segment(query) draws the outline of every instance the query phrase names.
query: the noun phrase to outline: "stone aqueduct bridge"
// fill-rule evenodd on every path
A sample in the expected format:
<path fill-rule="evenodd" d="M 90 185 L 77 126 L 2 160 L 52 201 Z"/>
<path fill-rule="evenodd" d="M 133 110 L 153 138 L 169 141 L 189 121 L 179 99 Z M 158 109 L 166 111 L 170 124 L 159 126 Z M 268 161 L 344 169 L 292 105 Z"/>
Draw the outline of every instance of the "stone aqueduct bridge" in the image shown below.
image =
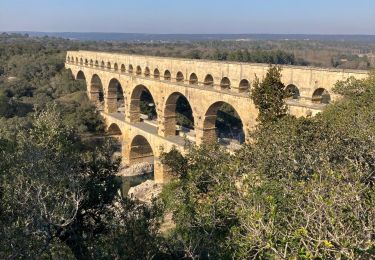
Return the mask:
<path fill-rule="evenodd" d="M 178 98 L 182 96 L 187 99 L 191 107 L 194 119 L 194 130 L 188 133 L 188 139 L 198 144 L 217 138 L 215 125 L 217 112 L 224 103 L 230 104 L 241 118 L 245 134 L 256 124 L 257 111 L 252 101 L 249 97 L 249 89 L 256 76 L 261 79 L 265 76 L 269 66 L 265 64 L 257 64 L 169 58 L 83 51 L 68 51 L 66 59 L 66 68 L 71 70 L 75 78 L 86 81 L 89 98 L 94 101 L 102 100 L 104 104 L 104 117 L 109 131 L 116 131 L 121 135 L 123 162 L 129 164 L 153 158 L 154 162 L 154 174 L 156 182 L 164 182 L 168 179 L 165 170 L 159 159 L 162 150 L 167 151 L 174 146 L 184 153 L 185 138 L 178 134 L 176 130 L 176 105 Z M 329 101 L 337 99 L 331 90 L 336 82 L 350 77 L 363 78 L 367 76 L 367 71 L 350 71 L 292 66 L 283 66 L 282 80 L 292 95 L 287 101 L 290 113 L 297 116 L 314 115 L 323 109 Z M 140 105 L 141 96 L 143 91 L 147 91 L 152 95 L 157 113 L 157 121 L 141 120 Z M 118 112 L 118 98 L 119 92 L 123 95 L 124 103 L 124 109 L 123 113 Z"/>

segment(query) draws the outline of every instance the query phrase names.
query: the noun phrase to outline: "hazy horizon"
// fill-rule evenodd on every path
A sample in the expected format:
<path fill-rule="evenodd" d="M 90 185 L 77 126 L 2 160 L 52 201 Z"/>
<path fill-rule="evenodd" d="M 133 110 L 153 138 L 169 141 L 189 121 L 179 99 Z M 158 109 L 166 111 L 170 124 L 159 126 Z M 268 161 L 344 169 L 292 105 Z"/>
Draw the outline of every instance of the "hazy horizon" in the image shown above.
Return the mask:
<path fill-rule="evenodd" d="M 114 31 L 110 32 L 98 31 L 27 31 L 20 30 L 12 31 L 4 31 L 0 30 L 1 33 L 76 33 L 83 34 L 87 33 L 104 34 L 128 34 L 151 35 L 305 35 L 320 36 L 318 35 L 326 36 L 324 35 L 331 36 L 375 36 L 375 33 L 371 34 L 343 33 L 345 34 L 339 33 L 254 33 L 250 32 L 236 33 L 167 33 L 133 32 L 118 32 Z"/>
<path fill-rule="evenodd" d="M 65 1 L 37 0 L 33 1 L 19 0 L 3 0 L 0 6 L 0 31 L 64 32 L 127 33 L 156 34 L 295 34 L 318 35 L 375 35 L 375 17 L 372 12 L 375 8 L 375 0 L 360 0 L 356 1 L 346 0 L 319 0 L 311 1 L 289 0 L 282 1 L 276 0 L 265 1 L 261 0 L 234 0 L 230 2 L 223 0 L 193 0 L 186 2 L 167 0 L 141 0 L 129 2 L 114 0 L 103 1 L 97 0 Z"/>

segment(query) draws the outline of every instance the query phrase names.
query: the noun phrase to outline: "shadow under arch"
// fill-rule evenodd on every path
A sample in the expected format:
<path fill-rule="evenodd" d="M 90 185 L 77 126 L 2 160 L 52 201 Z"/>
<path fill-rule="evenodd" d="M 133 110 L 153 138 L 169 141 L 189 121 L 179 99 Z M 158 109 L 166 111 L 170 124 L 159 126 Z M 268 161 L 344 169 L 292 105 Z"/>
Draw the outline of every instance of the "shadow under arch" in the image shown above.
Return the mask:
<path fill-rule="evenodd" d="M 122 137 L 122 132 L 120 128 L 116 123 L 112 123 L 108 128 L 107 131 L 108 135 L 118 137 Z"/>
<path fill-rule="evenodd" d="M 111 137 L 116 141 L 113 148 L 114 148 L 114 157 L 117 158 L 121 158 L 122 156 L 123 137 L 122 132 L 120 128 L 116 123 L 112 123 L 107 129 L 107 135 Z"/>
<path fill-rule="evenodd" d="M 212 75 L 211 74 L 207 74 L 205 77 L 203 85 L 204 84 L 205 86 L 212 87 L 214 86 L 214 80 Z"/>
<path fill-rule="evenodd" d="M 315 90 L 312 96 L 312 102 L 314 103 L 329 104 L 331 100 L 331 97 L 328 91 L 324 88 L 319 88 Z"/>
<path fill-rule="evenodd" d="M 285 89 L 285 98 L 290 99 L 299 99 L 300 95 L 300 92 L 297 86 L 293 84 L 289 84 Z"/>
<path fill-rule="evenodd" d="M 212 104 L 205 113 L 203 125 L 203 142 L 210 142 L 217 141 L 221 144 L 227 146 L 235 146 L 241 144 L 245 141 L 245 137 L 242 120 L 239 115 L 232 105 L 222 101 L 219 101 Z"/>
<path fill-rule="evenodd" d="M 103 86 L 102 82 L 100 78 L 97 74 L 94 74 L 91 79 L 90 84 L 90 90 L 89 97 L 90 95 L 90 100 L 95 102 L 97 107 L 99 110 L 103 110 L 104 99 L 104 95 Z"/>
<path fill-rule="evenodd" d="M 86 81 L 86 77 L 83 71 L 81 70 L 80 69 L 77 73 L 76 78 L 76 80 L 79 80 Z"/>
<path fill-rule="evenodd" d="M 131 142 L 129 156 L 129 161 L 130 165 L 138 163 L 146 162 L 152 164 L 154 164 L 154 153 L 152 148 L 149 142 L 145 137 L 141 135 L 136 135 Z"/>
<path fill-rule="evenodd" d="M 137 85 L 133 90 L 131 95 L 130 106 L 130 122 L 134 123 L 139 122 L 145 120 L 156 120 L 158 115 L 157 115 L 155 102 L 153 97 L 151 93 L 147 87 L 143 85 Z"/>
<path fill-rule="evenodd" d="M 118 79 L 114 78 L 112 78 L 109 83 L 107 92 L 106 105 L 106 112 L 109 113 L 115 113 L 119 112 L 121 113 L 125 113 L 125 102 L 123 89 Z"/>
<path fill-rule="evenodd" d="M 167 99 L 165 103 L 164 110 L 164 126 L 165 136 L 173 136 L 178 135 L 182 132 L 188 134 L 190 130 L 194 130 L 194 118 L 192 109 L 190 104 L 188 100 L 182 93 L 178 92 L 173 92 L 175 93 L 170 94 Z"/>
<path fill-rule="evenodd" d="M 198 78 L 196 74 L 195 73 L 191 73 L 190 77 L 189 78 L 189 84 L 192 85 L 198 85 Z"/>

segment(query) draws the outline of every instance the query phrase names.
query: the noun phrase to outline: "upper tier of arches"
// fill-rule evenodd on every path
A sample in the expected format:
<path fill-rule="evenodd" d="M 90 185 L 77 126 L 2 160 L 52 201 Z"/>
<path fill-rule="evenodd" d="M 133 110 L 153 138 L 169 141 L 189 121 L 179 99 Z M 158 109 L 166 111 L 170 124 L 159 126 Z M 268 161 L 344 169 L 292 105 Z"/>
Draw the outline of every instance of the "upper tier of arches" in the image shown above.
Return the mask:
<path fill-rule="evenodd" d="M 231 86 L 231 81 L 228 76 L 224 76 L 219 82 L 215 82 L 213 74 L 208 73 L 200 78 L 198 77 L 198 73 L 194 72 L 189 73 L 189 75 L 185 75 L 183 71 L 177 71 L 174 75 L 170 69 L 161 70 L 158 67 L 154 68 L 147 66 L 143 67 L 139 65 L 135 64 L 127 64 L 115 62 L 112 65 L 111 61 L 106 61 L 98 59 L 90 59 L 90 62 L 86 59 L 85 63 L 81 60 L 75 57 L 67 56 L 66 62 L 73 64 L 90 67 L 96 67 L 103 70 L 107 70 L 122 73 L 130 74 L 136 76 L 143 77 L 152 78 L 156 80 L 161 80 L 174 82 L 194 86 L 200 86 L 210 88 L 217 87 L 218 90 L 229 90 L 232 88 L 236 88 L 238 93 L 245 93 L 250 91 L 250 87 L 251 83 L 249 79 L 241 79 L 237 87 Z"/>
<path fill-rule="evenodd" d="M 207 89 L 214 89 L 227 92 L 233 90 L 234 87 L 230 78 L 226 76 L 224 76 L 217 82 L 212 74 L 208 73 L 202 78 L 198 77 L 197 73 L 192 72 L 186 75 L 181 71 L 177 71 L 175 75 L 168 69 L 161 71 L 160 68 L 151 68 L 149 65 L 143 68 L 139 65 L 127 64 L 120 64 L 116 62 L 112 66 L 110 61 L 106 62 L 102 60 L 84 60 L 81 58 L 67 56 L 67 62 L 77 65 L 90 67 L 95 65 L 97 68 L 100 64 L 101 69 L 121 73 L 130 74 L 135 76 L 170 82 L 182 83 L 194 87 L 201 87 Z M 314 103 L 328 104 L 333 100 L 327 88 L 323 87 L 317 87 L 307 96 L 301 96 L 300 87 L 295 84 L 287 84 L 285 90 L 285 98 L 289 100 L 298 100 L 302 98 L 310 100 Z M 239 93 L 248 93 L 251 88 L 251 82 L 247 79 L 241 79 L 237 87 Z"/>

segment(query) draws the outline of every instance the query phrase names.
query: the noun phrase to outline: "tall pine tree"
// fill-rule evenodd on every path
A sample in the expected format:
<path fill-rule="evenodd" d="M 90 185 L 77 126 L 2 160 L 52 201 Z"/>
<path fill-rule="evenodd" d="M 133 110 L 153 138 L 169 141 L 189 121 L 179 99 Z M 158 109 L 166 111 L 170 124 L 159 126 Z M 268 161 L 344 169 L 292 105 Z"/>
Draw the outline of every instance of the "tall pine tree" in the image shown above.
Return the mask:
<path fill-rule="evenodd" d="M 281 81 L 281 68 L 277 66 L 271 66 L 262 82 L 256 76 L 251 93 L 251 97 L 253 100 L 256 107 L 259 111 L 258 119 L 261 123 L 265 123 L 274 121 L 283 116 L 286 115 L 287 109 L 286 105 L 284 101 L 285 93 L 285 85 Z"/>

